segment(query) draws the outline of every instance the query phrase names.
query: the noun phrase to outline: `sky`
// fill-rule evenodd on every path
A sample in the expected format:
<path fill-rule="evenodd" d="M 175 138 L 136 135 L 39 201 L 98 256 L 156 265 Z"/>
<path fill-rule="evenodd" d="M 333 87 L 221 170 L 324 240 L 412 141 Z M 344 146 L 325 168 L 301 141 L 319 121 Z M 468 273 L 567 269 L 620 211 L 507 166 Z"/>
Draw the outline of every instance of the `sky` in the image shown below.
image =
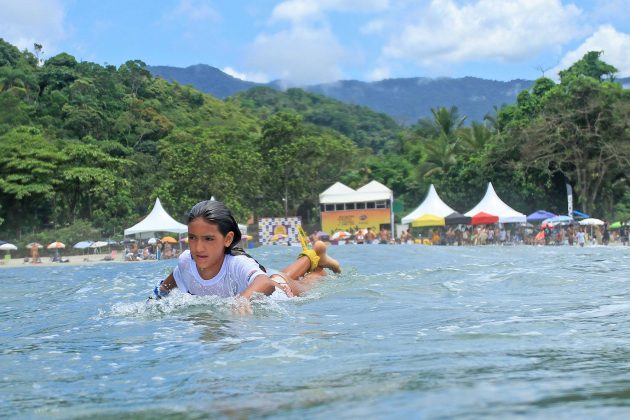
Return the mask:
<path fill-rule="evenodd" d="M 80 60 L 117 66 L 128 60 L 141 60 L 147 64 L 183 67 L 205 63 L 243 80 L 266 82 L 279 79 L 299 85 L 348 80 L 372 81 L 405 77 L 477 77 L 494 80 L 533 79 L 543 76 L 557 78 L 557 72 L 566 68 L 590 50 L 603 51 L 602 59 L 619 70 L 618 77 L 630 77 L 630 0 L 282 0 L 0 0 L 0 37 L 22 49 L 33 50 L 33 43 L 43 44 L 43 59 L 65 52 Z"/>

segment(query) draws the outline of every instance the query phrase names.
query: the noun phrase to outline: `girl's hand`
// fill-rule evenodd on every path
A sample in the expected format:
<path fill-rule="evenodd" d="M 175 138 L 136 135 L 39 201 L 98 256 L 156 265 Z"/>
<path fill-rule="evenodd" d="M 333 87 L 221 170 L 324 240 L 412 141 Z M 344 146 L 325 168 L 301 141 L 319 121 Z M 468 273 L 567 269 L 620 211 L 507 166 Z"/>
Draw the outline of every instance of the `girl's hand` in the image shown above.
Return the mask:
<path fill-rule="evenodd" d="M 238 315 L 249 315 L 253 314 L 253 312 L 250 301 L 246 298 L 238 297 L 236 299 L 236 305 L 234 309 L 234 313 Z"/>

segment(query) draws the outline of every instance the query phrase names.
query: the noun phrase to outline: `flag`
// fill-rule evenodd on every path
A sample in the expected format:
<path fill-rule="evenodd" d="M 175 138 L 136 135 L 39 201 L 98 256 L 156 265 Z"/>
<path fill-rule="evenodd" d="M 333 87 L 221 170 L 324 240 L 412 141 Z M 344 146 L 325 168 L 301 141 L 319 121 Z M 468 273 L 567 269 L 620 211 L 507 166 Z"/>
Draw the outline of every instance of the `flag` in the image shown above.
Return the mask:
<path fill-rule="evenodd" d="M 571 185 L 567 183 L 566 185 L 567 195 L 568 209 L 568 213 L 569 217 L 573 218 L 573 194 Z"/>

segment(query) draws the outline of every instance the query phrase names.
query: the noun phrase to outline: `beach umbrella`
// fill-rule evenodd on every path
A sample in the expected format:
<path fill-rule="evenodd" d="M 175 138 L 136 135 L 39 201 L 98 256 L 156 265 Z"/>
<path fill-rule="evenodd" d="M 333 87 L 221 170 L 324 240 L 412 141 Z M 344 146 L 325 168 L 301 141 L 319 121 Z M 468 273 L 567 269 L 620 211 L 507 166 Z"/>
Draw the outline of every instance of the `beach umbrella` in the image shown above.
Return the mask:
<path fill-rule="evenodd" d="M 556 216 L 556 215 L 547 211 L 543 210 L 537 210 L 537 211 L 527 216 L 527 221 L 530 222 L 537 222 L 552 218 Z"/>
<path fill-rule="evenodd" d="M 178 243 L 177 239 L 176 239 L 171 236 L 165 236 L 161 238 L 161 242 L 167 243 L 174 244 Z"/>
<path fill-rule="evenodd" d="M 480 212 L 472 216 L 471 220 L 471 224 L 473 225 L 486 224 L 491 224 L 498 223 L 500 217 L 483 212 Z"/>
<path fill-rule="evenodd" d="M 599 219 L 593 218 L 587 218 L 577 222 L 581 225 L 592 226 L 596 226 L 603 225 L 606 223 L 605 222 Z"/>
<path fill-rule="evenodd" d="M 543 223 L 550 223 L 554 225 L 566 225 L 574 223 L 574 221 L 571 217 L 563 215 L 559 215 L 544 220 Z"/>
<path fill-rule="evenodd" d="M 0 250 L 5 250 L 6 252 L 5 259 L 8 260 L 11 258 L 10 255 L 10 251 L 19 249 L 14 245 L 10 243 L 6 243 L 6 242 L 0 245 Z"/>
<path fill-rule="evenodd" d="M 89 247 L 94 243 L 91 241 L 87 240 L 85 241 L 81 241 L 73 245 L 73 248 L 78 249 L 84 249 Z"/>
<path fill-rule="evenodd" d="M 617 221 L 609 225 L 609 229 L 617 229 L 621 228 L 621 222 L 619 221 Z"/>
<path fill-rule="evenodd" d="M 32 242 L 26 245 L 27 250 L 28 249 L 32 249 L 33 246 L 35 246 L 39 249 L 43 248 L 43 245 L 37 242 Z"/>
<path fill-rule="evenodd" d="M 453 212 L 444 218 L 445 220 L 445 224 L 448 225 L 460 225 L 458 224 L 466 225 L 471 223 L 471 218 L 462 214 L 457 212 Z"/>
<path fill-rule="evenodd" d="M 351 233 L 350 233 L 346 231 L 337 231 L 339 232 L 335 232 L 331 237 L 331 240 L 337 240 L 350 238 L 352 236 Z"/>
<path fill-rule="evenodd" d="M 62 249 L 66 247 L 62 242 L 57 241 L 52 243 L 47 246 L 47 249 Z"/>
<path fill-rule="evenodd" d="M 441 226 L 445 226 L 445 218 L 430 214 L 427 213 L 413 220 L 411 224 L 412 227 L 420 227 Z"/>
<path fill-rule="evenodd" d="M 548 221 L 543 221 L 543 222 L 540 227 L 542 229 L 548 228 L 546 227 L 552 228 L 554 227 L 553 223 Z"/>
<path fill-rule="evenodd" d="M 100 248 L 108 245 L 108 242 L 104 241 L 95 241 L 97 242 L 93 242 L 90 246 L 90 248 Z"/>

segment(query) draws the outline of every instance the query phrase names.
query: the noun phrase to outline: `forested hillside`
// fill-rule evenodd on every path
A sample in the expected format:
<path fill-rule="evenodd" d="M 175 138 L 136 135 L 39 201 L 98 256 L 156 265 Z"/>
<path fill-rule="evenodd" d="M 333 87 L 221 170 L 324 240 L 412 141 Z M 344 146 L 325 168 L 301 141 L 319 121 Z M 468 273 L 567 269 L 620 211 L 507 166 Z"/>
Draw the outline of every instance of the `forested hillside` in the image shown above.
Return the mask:
<path fill-rule="evenodd" d="M 319 95 L 306 92 L 300 89 L 289 89 L 285 92 L 278 91 L 267 87 L 256 87 L 227 99 L 227 102 L 237 103 L 243 108 L 262 119 L 266 119 L 275 113 L 288 111 L 300 113 L 306 122 L 338 131 L 353 140 L 359 147 L 368 148 L 375 153 L 386 150 L 397 142 L 403 129 L 393 119 L 383 114 L 377 113 L 366 107 L 350 105 Z"/>
<path fill-rule="evenodd" d="M 0 39 L 0 238 L 25 241 L 81 231 L 82 237 L 65 237 L 69 241 L 91 237 L 122 237 L 123 229 L 141 220 L 158 196 L 169 213 L 182 222 L 190 205 L 213 196 L 226 202 L 242 222 L 251 216 L 301 215 L 309 229 L 318 227 L 318 194 L 338 180 L 356 188 L 374 179 L 390 187 L 402 209 L 395 217 L 402 217 L 422 200 L 432 182 L 444 200 L 459 211 L 466 211 L 479 201 L 489 180 L 507 203 L 525 213 L 541 208 L 560 213 L 566 212 L 565 181 L 574 185 L 577 199 L 576 208 L 610 219 L 630 216 L 630 198 L 627 175 L 630 164 L 630 97 L 612 78 L 616 70 L 599 59 L 599 53 L 590 53 L 563 73 L 561 83 L 539 78 L 531 90 L 520 91 L 516 104 L 500 109 L 487 120 L 467 126 L 458 108 L 435 107 L 430 117 L 409 128 L 399 127 L 390 117 L 296 89 L 283 93 L 260 87 L 223 101 L 188 87 L 153 77 L 142 62 L 130 60 L 117 68 L 79 61 L 65 53 L 40 62 L 37 51 L 21 51 Z"/>
<path fill-rule="evenodd" d="M 376 112 L 384 113 L 400 123 L 410 126 L 422 118 L 431 117 L 431 108 L 456 106 L 463 115 L 467 115 L 467 123 L 474 121 L 479 122 L 496 107 L 513 104 L 519 92 L 532 86 L 533 81 L 527 80 L 496 81 L 471 77 L 457 78 L 396 78 L 370 82 L 347 80 L 298 87 L 303 90 L 351 104 L 367 107 Z M 286 91 L 287 82 L 276 81 L 265 84 L 250 82 L 237 79 L 212 66 L 200 64 L 183 68 L 164 66 L 149 66 L 148 68 L 153 74 L 168 80 L 191 86 L 222 99 L 258 86 L 270 87 L 278 91 Z"/>

